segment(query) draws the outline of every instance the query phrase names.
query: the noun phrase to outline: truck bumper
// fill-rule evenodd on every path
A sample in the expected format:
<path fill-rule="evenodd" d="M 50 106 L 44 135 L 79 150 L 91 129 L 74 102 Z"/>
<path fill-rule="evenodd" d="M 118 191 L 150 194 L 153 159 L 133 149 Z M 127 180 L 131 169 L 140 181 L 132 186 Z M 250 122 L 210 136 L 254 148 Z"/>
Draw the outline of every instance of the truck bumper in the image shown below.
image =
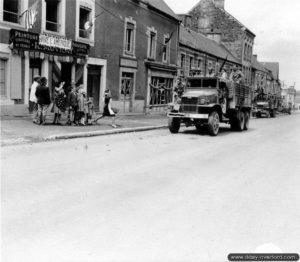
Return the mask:
<path fill-rule="evenodd" d="M 209 115 L 210 114 L 201 114 L 185 113 L 177 113 L 171 112 L 167 114 L 167 117 L 174 118 L 178 118 L 195 119 L 208 119 Z"/>

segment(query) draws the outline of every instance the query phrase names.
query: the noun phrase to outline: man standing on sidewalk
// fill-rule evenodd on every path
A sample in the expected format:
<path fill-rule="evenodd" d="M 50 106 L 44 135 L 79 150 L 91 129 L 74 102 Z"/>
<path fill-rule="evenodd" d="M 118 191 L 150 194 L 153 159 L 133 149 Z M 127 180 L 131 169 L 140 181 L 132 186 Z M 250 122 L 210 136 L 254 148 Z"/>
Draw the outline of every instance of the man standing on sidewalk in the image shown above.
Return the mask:
<path fill-rule="evenodd" d="M 38 120 L 38 116 L 37 112 L 38 112 L 37 98 L 35 94 L 36 93 L 36 89 L 39 84 L 40 77 L 39 75 L 35 75 L 33 78 L 34 81 L 33 82 L 31 86 L 30 92 L 29 103 L 29 112 L 32 113 L 32 117 L 33 123 L 35 123 L 36 124 Z"/>

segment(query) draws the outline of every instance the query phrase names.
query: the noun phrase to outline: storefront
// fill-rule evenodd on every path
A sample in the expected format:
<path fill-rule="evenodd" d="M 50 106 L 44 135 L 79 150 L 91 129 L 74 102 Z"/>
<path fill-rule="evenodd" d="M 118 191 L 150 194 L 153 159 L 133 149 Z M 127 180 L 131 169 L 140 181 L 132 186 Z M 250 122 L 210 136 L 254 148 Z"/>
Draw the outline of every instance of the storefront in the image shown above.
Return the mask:
<path fill-rule="evenodd" d="M 83 84 L 91 96 L 94 92 L 88 90 L 88 61 L 92 59 L 88 57 L 90 46 L 87 44 L 78 42 L 59 36 L 47 34 L 39 34 L 18 30 L 10 29 L 10 37 L 8 45 L 1 49 L 1 76 L 1 81 L 5 81 L 6 89 L 1 90 L 1 100 L 5 102 L 4 105 L 12 105 L 21 104 L 26 105 L 22 108 L 27 108 L 28 103 L 31 83 L 34 75 L 38 74 L 47 77 L 49 86 L 51 91 L 61 81 L 66 82 L 66 87 L 70 86 L 71 81 L 75 81 L 77 85 Z M 100 98 L 100 86 L 101 82 L 99 78 L 95 93 L 98 97 L 95 99 L 99 105 Z M 92 60 L 92 63 L 102 65 L 106 63 Z M 101 76 L 101 69 L 98 74 Z"/>
<path fill-rule="evenodd" d="M 178 68 L 175 66 L 166 65 L 159 63 L 152 62 L 146 61 L 147 73 L 147 91 L 146 108 L 146 112 L 162 112 L 166 110 L 168 103 L 172 102 L 173 91 L 176 84 L 176 77 Z"/>

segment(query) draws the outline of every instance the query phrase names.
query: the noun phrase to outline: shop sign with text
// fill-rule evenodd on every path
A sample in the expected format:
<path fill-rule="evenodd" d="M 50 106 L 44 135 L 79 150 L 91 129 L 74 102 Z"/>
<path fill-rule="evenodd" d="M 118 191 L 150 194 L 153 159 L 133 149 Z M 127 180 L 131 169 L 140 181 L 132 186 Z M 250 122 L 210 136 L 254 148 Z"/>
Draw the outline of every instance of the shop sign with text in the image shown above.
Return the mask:
<path fill-rule="evenodd" d="M 11 29 L 10 36 L 10 44 L 12 44 L 13 49 L 17 49 L 29 51 L 37 51 L 55 55 L 65 55 L 80 56 L 84 56 L 88 55 L 89 51 L 89 46 L 90 45 L 70 40 L 66 38 L 60 36 L 56 36 L 48 34 L 40 34 L 23 31 L 19 30 Z"/>

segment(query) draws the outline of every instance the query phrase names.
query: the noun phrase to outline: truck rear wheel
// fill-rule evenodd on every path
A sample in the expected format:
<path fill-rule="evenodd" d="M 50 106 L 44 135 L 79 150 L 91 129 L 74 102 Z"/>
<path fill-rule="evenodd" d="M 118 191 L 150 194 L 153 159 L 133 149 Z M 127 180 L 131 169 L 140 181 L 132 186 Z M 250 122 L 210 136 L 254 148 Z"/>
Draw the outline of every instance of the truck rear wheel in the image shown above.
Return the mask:
<path fill-rule="evenodd" d="M 273 108 L 270 113 L 270 117 L 273 118 L 277 117 L 276 116 L 275 110 Z"/>
<path fill-rule="evenodd" d="M 217 135 L 219 131 L 219 121 L 220 123 L 219 114 L 215 111 L 214 111 L 210 113 L 208 120 L 208 131 L 211 136 L 217 136 Z"/>
<path fill-rule="evenodd" d="M 238 115 L 237 124 L 237 131 L 242 131 L 244 129 L 245 121 L 245 116 L 244 112 L 240 111 Z"/>
<path fill-rule="evenodd" d="M 231 129 L 235 131 L 240 131 L 244 130 L 245 122 L 245 116 L 243 112 L 241 111 L 239 112 L 238 112 L 237 116 L 234 118 L 230 120 Z"/>
<path fill-rule="evenodd" d="M 244 115 L 245 118 L 244 123 L 244 128 L 242 129 L 247 130 L 249 129 L 249 127 L 250 116 L 249 112 L 245 112 Z"/>
<path fill-rule="evenodd" d="M 168 126 L 171 133 L 178 133 L 180 128 L 180 119 L 178 118 L 169 118 L 168 121 Z"/>

